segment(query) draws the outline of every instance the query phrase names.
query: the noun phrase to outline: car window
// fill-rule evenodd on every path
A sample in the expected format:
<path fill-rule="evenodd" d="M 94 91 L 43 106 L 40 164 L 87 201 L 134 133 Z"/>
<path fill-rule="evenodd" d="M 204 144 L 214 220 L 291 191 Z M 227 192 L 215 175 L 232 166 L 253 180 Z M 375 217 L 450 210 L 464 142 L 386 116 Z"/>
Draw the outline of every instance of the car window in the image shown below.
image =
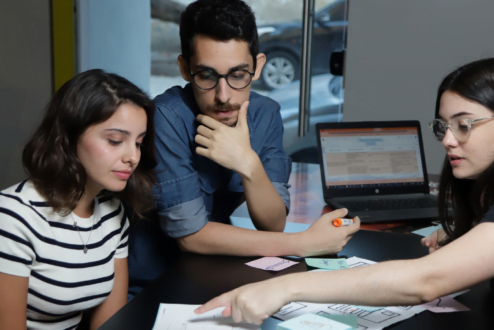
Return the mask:
<path fill-rule="evenodd" d="M 332 21 L 345 21 L 346 19 L 346 1 L 344 1 L 333 7 L 329 12 L 331 22 Z"/>

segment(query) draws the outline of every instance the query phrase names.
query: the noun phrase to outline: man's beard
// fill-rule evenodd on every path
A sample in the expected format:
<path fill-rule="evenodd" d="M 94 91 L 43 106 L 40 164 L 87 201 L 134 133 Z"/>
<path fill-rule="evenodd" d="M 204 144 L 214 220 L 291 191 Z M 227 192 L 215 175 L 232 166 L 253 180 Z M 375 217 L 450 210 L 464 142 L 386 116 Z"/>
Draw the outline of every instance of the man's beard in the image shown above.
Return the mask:
<path fill-rule="evenodd" d="M 239 103 L 233 103 L 227 102 L 225 103 L 217 103 L 209 105 L 207 105 L 205 109 L 207 113 L 215 113 L 219 111 L 236 111 L 240 110 L 241 106 Z M 237 121 L 233 122 L 229 122 L 230 118 L 226 118 L 220 118 L 217 120 L 224 124 L 231 127 L 235 127 L 237 123 Z"/>

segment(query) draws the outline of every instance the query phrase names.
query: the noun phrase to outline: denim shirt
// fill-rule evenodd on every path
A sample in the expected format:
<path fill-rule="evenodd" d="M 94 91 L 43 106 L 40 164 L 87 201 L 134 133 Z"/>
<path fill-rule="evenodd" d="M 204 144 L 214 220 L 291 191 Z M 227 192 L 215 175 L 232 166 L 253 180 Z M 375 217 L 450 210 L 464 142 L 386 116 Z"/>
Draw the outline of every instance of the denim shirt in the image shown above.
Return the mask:
<path fill-rule="evenodd" d="M 198 144 L 194 141 L 199 123 L 195 118 L 201 113 L 195 101 L 191 85 L 187 84 L 183 89 L 176 85 L 154 99 L 156 107 L 155 116 L 158 184 L 155 190 L 156 203 L 160 225 L 167 235 L 175 238 L 189 235 L 198 231 L 209 221 L 228 223 L 230 215 L 245 199 L 240 175 L 219 165 L 205 157 L 196 154 L 195 150 Z M 283 128 L 279 103 L 251 91 L 247 119 L 252 149 L 258 154 L 268 177 L 281 197 L 288 212 L 290 203 L 288 179 L 291 171 L 291 159 L 287 157 L 282 146 Z"/>

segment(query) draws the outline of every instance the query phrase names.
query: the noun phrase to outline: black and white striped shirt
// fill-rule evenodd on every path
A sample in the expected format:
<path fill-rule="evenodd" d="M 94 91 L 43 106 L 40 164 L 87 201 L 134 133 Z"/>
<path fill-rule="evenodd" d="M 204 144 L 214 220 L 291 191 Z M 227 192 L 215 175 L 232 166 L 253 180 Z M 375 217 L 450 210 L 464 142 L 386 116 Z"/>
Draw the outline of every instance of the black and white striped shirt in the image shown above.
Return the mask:
<path fill-rule="evenodd" d="M 0 272 L 7 274 L 29 278 L 29 288 L 27 300 L 27 329 L 75 329 L 81 320 L 82 311 L 93 307 L 103 302 L 112 290 L 114 277 L 114 258 L 126 258 L 128 251 L 128 229 L 129 223 L 124 209 L 119 199 L 102 197 L 96 198 L 93 216 L 87 219 L 79 218 L 72 213 L 64 217 L 53 211 L 35 189 L 31 181 L 25 181 L 0 192 Z M 87 255 L 83 253 L 84 246 L 79 231 L 85 244 L 89 238 Z M 79 233 L 73 224 L 76 220 Z"/>

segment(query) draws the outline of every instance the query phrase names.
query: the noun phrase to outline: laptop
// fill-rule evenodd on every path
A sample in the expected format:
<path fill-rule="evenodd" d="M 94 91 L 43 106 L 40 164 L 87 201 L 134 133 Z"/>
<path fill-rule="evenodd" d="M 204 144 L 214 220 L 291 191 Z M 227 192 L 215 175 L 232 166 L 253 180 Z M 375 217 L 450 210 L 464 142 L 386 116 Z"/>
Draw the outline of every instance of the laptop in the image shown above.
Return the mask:
<path fill-rule="evenodd" d="M 368 122 L 318 123 L 316 126 L 323 191 L 325 202 L 333 208 L 346 208 L 350 211 L 348 217 L 358 216 L 363 223 L 387 222 L 420 219 L 438 219 L 437 197 L 430 194 L 420 126 L 418 121 L 378 121 Z"/>

